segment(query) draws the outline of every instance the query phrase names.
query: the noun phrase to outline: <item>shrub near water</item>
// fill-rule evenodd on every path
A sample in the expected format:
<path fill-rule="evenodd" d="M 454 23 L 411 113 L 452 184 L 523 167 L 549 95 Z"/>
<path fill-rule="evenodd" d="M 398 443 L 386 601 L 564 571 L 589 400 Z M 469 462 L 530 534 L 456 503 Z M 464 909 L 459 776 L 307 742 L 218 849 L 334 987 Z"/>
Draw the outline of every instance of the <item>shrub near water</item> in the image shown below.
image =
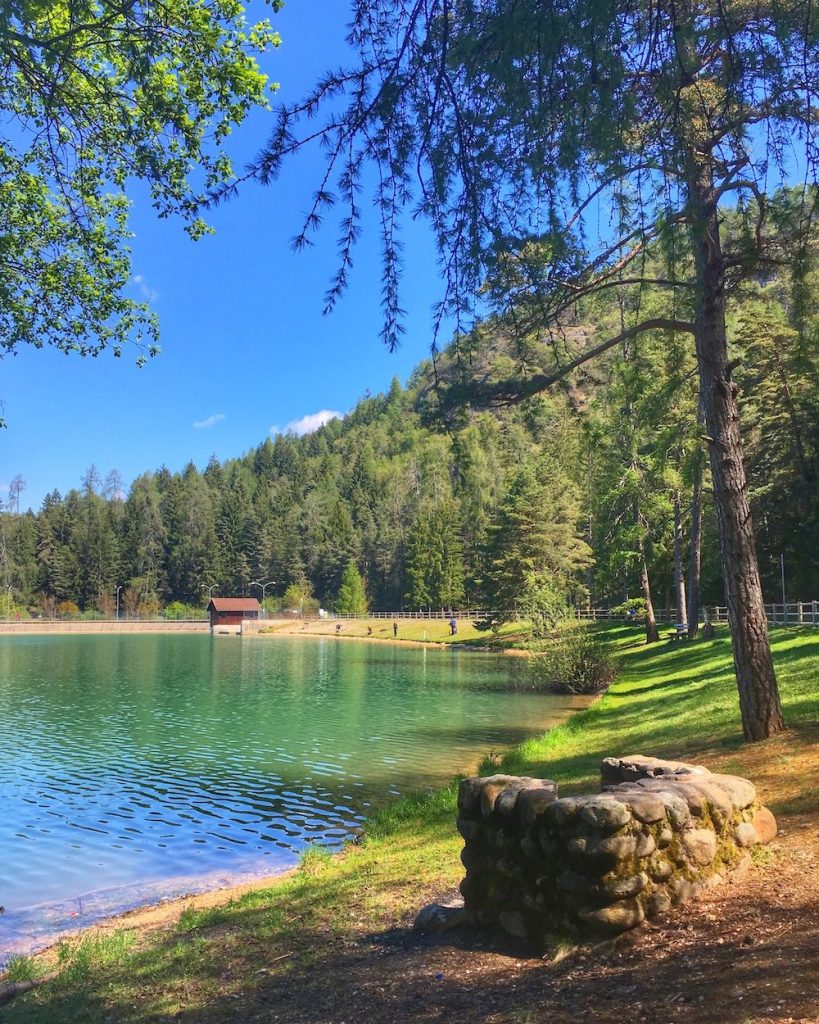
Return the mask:
<path fill-rule="evenodd" d="M 552 692 L 580 695 L 593 695 L 602 692 L 614 678 L 614 665 L 606 644 L 584 626 L 574 623 L 563 623 L 548 636 L 537 642 L 530 663 L 530 673 L 533 684 L 538 688 Z"/>

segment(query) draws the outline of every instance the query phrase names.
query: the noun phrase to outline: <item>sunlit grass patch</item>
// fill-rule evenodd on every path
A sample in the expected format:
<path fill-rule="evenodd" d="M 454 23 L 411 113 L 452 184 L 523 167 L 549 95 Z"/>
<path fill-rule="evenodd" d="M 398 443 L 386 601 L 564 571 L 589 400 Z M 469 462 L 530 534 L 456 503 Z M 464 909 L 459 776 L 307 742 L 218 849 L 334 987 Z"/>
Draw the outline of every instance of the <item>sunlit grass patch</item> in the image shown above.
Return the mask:
<path fill-rule="evenodd" d="M 12 957 L 2 975 L 4 983 L 17 983 L 30 981 L 42 976 L 46 971 L 44 964 L 35 957 L 21 955 Z"/>
<path fill-rule="evenodd" d="M 118 930 L 107 934 L 92 933 L 75 939 L 61 941 L 56 948 L 57 963 L 60 969 L 62 980 L 72 982 L 81 980 L 94 970 L 106 968 L 121 964 L 129 958 L 135 941 L 134 931 Z"/>
<path fill-rule="evenodd" d="M 302 852 L 299 859 L 299 872 L 304 875 L 309 876 L 315 876 L 320 874 L 331 864 L 334 854 L 332 850 L 325 847 L 311 845 L 307 847 Z"/>

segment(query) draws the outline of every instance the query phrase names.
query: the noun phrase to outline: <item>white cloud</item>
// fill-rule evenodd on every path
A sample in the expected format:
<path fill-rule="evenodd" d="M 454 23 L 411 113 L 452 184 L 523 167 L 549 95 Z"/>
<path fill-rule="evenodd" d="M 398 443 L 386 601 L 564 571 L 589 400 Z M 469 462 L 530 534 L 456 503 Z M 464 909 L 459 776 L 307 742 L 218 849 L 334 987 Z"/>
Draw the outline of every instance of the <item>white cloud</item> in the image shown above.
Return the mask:
<path fill-rule="evenodd" d="M 130 283 L 139 290 L 143 299 L 150 303 L 155 302 L 160 294 L 149 286 L 144 276 L 140 274 L 132 275 Z"/>
<path fill-rule="evenodd" d="M 277 426 L 270 427 L 270 434 L 287 433 L 292 433 L 300 436 L 314 432 L 331 420 L 344 418 L 342 412 L 330 410 L 322 410 L 317 412 L 289 422 L 283 429 Z"/>
<path fill-rule="evenodd" d="M 226 419 L 226 414 L 222 413 L 215 413 L 202 420 L 196 421 L 192 424 L 194 428 L 199 429 L 209 428 Z"/>

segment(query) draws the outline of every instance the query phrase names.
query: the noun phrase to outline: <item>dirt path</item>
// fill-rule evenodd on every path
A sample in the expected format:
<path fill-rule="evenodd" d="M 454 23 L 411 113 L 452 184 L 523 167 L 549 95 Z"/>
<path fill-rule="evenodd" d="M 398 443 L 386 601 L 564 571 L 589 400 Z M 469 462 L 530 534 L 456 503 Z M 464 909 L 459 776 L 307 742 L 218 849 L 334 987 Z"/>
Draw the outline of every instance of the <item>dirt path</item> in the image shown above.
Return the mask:
<path fill-rule="evenodd" d="M 262 974 L 252 990 L 160 1019 L 199 1024 L 221 1021 L 290 1024 L 548 1024 L 790 1024 L 819 1023 L 819 821 L 815 813 L 780 817 L 782 834 L 744 877 L 705 894 L 700 900 L 666 920 L 629 932 L 617 942 L 571 952 L 563 961 L 548 961 L 521 946 L 493 944 L 486 934 L 466 931 L 428 938 L 412 931 L 410 915 L 396 929 L 376 934 L 345 934 L 305 937 L 305 947 L 269 950 L 270 978 Z M 117 924 L 152 931 L 174 920 L 178 905 L 120 918 Z M 220 893 L 195 900 L 199 907 L 218 904 Z M 287 973 L 276 969 L 288 957 L 295 965 Z"/>
<path fill-rule="evenodd" d="M 427 938 L 412 931 L 409 914 L 396 929 L 380 934 L 326 935 L 319 956 L 304 968 L 298 964 L 307 949 L 271 950 L 271 957 L 293 955 L 293 970 L 277 972 L 242 997 L 241 1010 L 227 1002 L 175 1017 L 190 1024 L 224 1020 L 289 1024 L 448 1024 L 455 1021 L 479 1024 L 630 1024 L 637 1021 L 647 1024 L 819 1024 L 819 809 L 814 799 L 803 809 L 806 778 L 819 782 L 818 746 L 810 742 L 795 753 L 783 738 L 781 755 L 770 744 L 756 752 L 743 751 L 743 759 L 756 761 L 756 780 L 765 802 L 779 803 L 780 837 L 759 851 L 748 874 L 707 892 L 687 908 L 596 948 L 575 950 L 558 963 L 515 945 L 494 945 L 486 934 L 468 931 Z M 730 757 L 708 757 L 713 768 L 730 766 Z"/>
<path fill-rule="evenodd" d="M 704 893 L 701 899 L 666 918 L 643 926 L 613 942 L 550 953 L 546 959 L 531 949 L 469 929 L 442 936 L 425 936 L 411 930 L 414 915 L 423 903 L 452 894 L 414 889 L 409 899 L 405 879 L 373 879 L 392 927 L 373 932 L 365 906 L 373 891 L 350 890 L 345 897 L 343 922 L 330 918 L 316 927 L 291 929 L 288 935 L 270 934 L 256 949 L 252 972 L 246 967 L 247 946 L 254 944 L 252 920 L 242 929 L 236 920 L 202 930 L 192 942 L 216 941 L 221 952 L 215 988 L 197 996 L 194 977 L 174 976 L 177 1006 L 168 1016 L 148 1005 L 110 1005 L 105 1019 L 155 1024 L 173 1021 L 184 1024 L 416 1024 L 784 1024 L 819 1024 L 819 726 L 809 726 L 762 744 L 728 753 L 704 750 L 702 761 L 714 770 L 740 770 L 756 782 L 761 798 L 776 811 L 781 833 L 770 846 L 756 849 L 753 865 L 744 876 Z M 180 910 L 178 904 L 126 917 L 110 924 L 138 929 L 141 943 L 149 932 L 170 945 L 180 942 L 171 927 Z M 197 907 L 217 905 L 234 892 L 196 898 Z M 61 1005 L 50 1006 L 44 993 L 41 1020 L 48 1020 Z"/>
<path fill-rule="evenodd" d="M 767 862 L 753 867 L 744 878 L 707 893 L 701 900 L 667 920 L 629 933 L 617 942 L 575 952 L 559 963 L 549 962 L 521 948 L 490 945 L 486 936 L 468 931 L 445 937 L 423 938 L 406 926 L 378 935 L 362 934 L 337 945 L 330 935 L 319 962 L 264 981 L 238 1005 L 211 1005 L 208 1010 L 177 1014 L 176 1020 L 200 1023 L 213 1020 L 276 1022 L 283 1024 L 391 1024 L 467 1022 L 486 1024 L 558 1024 L 577 1022 L 600 1024 L 735 1024 L 819 1022 L 819 828 L 815 816 L 785 819 L 785 833 L 766 853 Z"/>

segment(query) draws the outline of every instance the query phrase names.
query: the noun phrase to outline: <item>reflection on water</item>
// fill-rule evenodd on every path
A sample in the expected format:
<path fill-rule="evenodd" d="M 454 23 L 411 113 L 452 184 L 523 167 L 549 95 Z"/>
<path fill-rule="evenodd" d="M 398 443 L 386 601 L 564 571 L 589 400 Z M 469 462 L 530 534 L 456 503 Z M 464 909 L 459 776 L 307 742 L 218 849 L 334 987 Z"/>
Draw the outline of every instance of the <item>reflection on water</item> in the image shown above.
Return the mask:
<path fill-rule="evenodd" d="M 486 751 L 513 743 L 561 719 L 577 701 L 502 690 L 520 667 L 515 659 L 446 650 L 306 639 L 244 640 L 224 636 L 3 637 L 0 641 L 0 883 L 0 952 L 59 928 L 156 897 L 223 883 L 238 876 L 269 874 L 292 865 L 307 842 L 339 845 L 358 827 L 369 808 L 391 795 L 448 780 L 457 770 L 469 770 Z"/>

